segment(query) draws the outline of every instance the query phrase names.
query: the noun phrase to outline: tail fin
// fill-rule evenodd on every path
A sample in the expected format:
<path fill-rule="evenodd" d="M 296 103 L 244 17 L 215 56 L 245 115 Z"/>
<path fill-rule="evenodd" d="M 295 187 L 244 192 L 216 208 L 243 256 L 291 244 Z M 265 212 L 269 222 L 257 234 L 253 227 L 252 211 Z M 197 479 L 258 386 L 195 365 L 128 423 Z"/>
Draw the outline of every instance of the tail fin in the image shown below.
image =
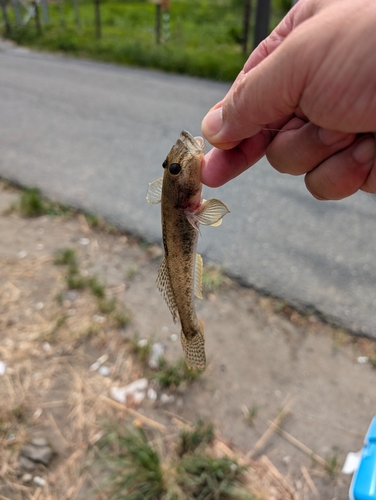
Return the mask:
<path fill-rule="evenodd" d="M 183 331 L 181 331 L 181 341 L 185 357 L 186 363 L 189 368 L 193 368 L 201 370 L 205 369 L 206 362 L 205 349 L 204 330 L 202 325 L 200 321 L 200 329 L 195 336 L 188 340 Z"/>

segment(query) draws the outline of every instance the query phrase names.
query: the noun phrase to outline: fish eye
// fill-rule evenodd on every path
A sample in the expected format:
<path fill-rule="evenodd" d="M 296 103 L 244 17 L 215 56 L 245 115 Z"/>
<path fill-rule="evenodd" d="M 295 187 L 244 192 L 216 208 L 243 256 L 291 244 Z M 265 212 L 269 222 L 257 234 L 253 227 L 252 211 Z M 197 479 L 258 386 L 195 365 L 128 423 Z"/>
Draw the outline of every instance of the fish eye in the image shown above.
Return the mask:
<path fill-rule="evenodd" d="M 178 175 L 181 171 L 181 165 L 178 163 L 172 163 L 169 167 L 169 172 L 173 175 Z"/>

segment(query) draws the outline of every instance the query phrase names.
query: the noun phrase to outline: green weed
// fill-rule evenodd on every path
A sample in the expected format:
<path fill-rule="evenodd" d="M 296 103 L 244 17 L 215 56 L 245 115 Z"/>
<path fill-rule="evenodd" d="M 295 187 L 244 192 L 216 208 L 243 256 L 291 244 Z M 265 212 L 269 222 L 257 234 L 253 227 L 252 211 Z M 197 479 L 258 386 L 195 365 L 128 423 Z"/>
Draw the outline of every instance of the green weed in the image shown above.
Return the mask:
<path fill-rule="evenodd" d="M 87 280 L 87 284 L 92 294 L 96 297 L 100 299 L 104 299 L 105 295 L 105 286 L 96 276 L 92 276 Z"/>
<path fill-rule="evenodd" d="M 209 266 L 205 268 L 204 267 L 202 276 L 203 292 L 207 294 L 208 293 L 213 293 L 217 291 L 223 284 L 225 280 L 225 276 L 221 267 L 217 266 Z"/>
<path fill-rule="evenodd" d="M 325 469 L 329 474 L 332 478 L 337 477 L 337 476 L 339 472 L 339 452 L 337 448 L 333 446 L 332 452 L 325 457 Z"/>
<path fill-rule="evenodd" d="M 37 217 L 43 215 L 59 216 L 73 213 L 74 211 L 65 205 L 43 198 L 39 190 L 35 188 L 25 189 L 21 195 L 19 205 L 20 214 L 25 217 Z"/>
<path fill-rule="evenodd" d="M 171 387 L 176 388 L 180 386 L 184 382 L 192 383 L 194 381 L 199 378 L 202 373 L 201 371 L 193 369 L 188 369 L 184 359 L 179 360 L 173 365 L 169 364 L 165 358 L 161 357 L 159 360 L 158 370 L 153 377 L 159 384 L 160 388 L 167 388 Z"/>
<path fill-rule="evenodd" d="M 252 500 L 253 496 L 246 492 L 245 488 L 241 486 L 240 480 L 243 469 L 236 461 L 226 457 L 222 458 L 214 458 L 200 454 L 184 455 L 180 463 L 181 474 L 178 480 L 179 484 L 186 494 L 188 498 L 192 498 L 200 500 L 215 500 L 219 499 L 223 500 L 230 499 L 247 499 Z"/>
<path fill-rule="evenodd" d="M 57 251 L 55 255 L 54 264 L 57 265 L 67 265 L 71 267 L 78 268 L 78 263 L 76 253 L 74 249 L 69 248 L 65 248 Z"/>
<path fill-rule="evenodd" d="M 112 470 L 111 483 L 111 500 L 122 500 L 126 498 L 129 500 L 152 500 L 159 499 L 166 493 L 166 489 L 160 457 L 157 452 L 149 442 L 143 430 L 136 427 L 129 427 L 123 428 L 119 426 L 107 434 L 104 443 L 110 456 L 112 455 L 110 466 Z"/>
<path fill-rule="evenodd" d="M 102 298 L 98 300 L 98 308 L 101 313 L 105 314 L 109 314 L 116 310 L 116 298 L 112 298 L 108 299 L 106 298 Z"/>
<path fill-rule="evenodd" d="M 141 363 L 143 365 L 147 365 L 149 361 L 152 347 L 152 342 L 147 339 L 140 339 L 138 334 L 134 334 L 136 335 L 130 341 L 130 347 L 131 351 Z"/>
<path fill-rule="evenodd" d="M 253 425 L 256 417 L 257 417 L 259 409 L 259 407 L 255 404 L 249 407 L 244 406 L 242 409 L 244 415 L 246 419 L 249 424 Z"/>
<path fill-rule="evenodd" d="M 119 328 L 124 328 L 129 324 L 131 320 L 131 316 L 128 310 L 124 307 L 117 310 L 114 315 L 114 320 Z"/>
<path fill-rule="evenodd" d="M 205 444 L 212 444 L 215 435 L 214 432 L 214 425 L 210 422 L 206 422 L 199 420 L 195 426 L 193 430 L 184 430 L 180 433 L 177 448 L 177 452 L 180 457 L 187 453 L 191 453 L 195 451 L 200 445 Z"/>

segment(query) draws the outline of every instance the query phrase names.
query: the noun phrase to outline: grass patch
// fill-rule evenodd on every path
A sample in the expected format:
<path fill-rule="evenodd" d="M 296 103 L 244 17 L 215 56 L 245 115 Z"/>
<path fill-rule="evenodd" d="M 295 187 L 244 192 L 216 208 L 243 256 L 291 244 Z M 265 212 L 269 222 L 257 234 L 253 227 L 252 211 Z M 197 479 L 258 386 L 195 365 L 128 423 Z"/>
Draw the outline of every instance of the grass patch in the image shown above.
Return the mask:
<path fill-rule="evenodd" d="M 215 436 L 214 431 L 214 425 L 210 422 L 206 422 L 202 420 L 199 420 L 192 430 L 184 430 L 180 432 L 179 439 L 177 449 L 177 453 L 180 457 L 188 453 L 194 452 L 200 445 L 205 444 L 212 444 Z"/>
<path fill-rule="evenodd" d="M 111 486 L 111 500 L 122 500 L 126 498 L 129 500 L 152 500 L 161 498 L 167 491 L 164 479 L 161 461 L 157 452 L 148 441 L 146 435 L 142 429 L 135 427 L 129 427 L 123 428 L 119 426 L 109 432 L 105 439 L 105 444 L 109 450 L 113 453 L 117 450 L 116 456 L 110 459 L 110 469 L 112 472 L 110 480 Z"/>
<path fill-rule="evenodd" d="M 33 22 L 21 27 L 15 26 L 13 9 L 8 10 L 13 25 L 10 37 L 19 44 L 52 51 L 65 52 L 76 56 L 123 64 L 155 68 L 170 72 L 183 73 L 206 78 L 229 81 L 234 80 L 247 58 L 242 52 L 243 1 L 239 0 L 224 0 L 220 2 L 213 0 L 177 0 L 171 4 L 169 23 L 169 34 L 162 43 L 157 44 L 155 33 L 155 6 L 152 2 L 126 0 L 120 3 L 109 0 L 101 3 L 102 36 L 99 40 L 95 37 L 93 4 L 87 0 L 82 0 L 79 7 L 81 23 L 77 28 L 73 4 L 69 2 L 52 3 L 48 5 L 50 18 L 50 22 L 44 25 L 41 36 L 37 34 Z M 288 0 L 273 0 L 270 28 L 277 24 L 287 9 Z M 251 21 L 250 41 L 253 37 L 254 15 Z"/>
<path fill-rule="evenodd" d="M 186 364 L 184 359 L 180 359 L 174 364 L 169 364 L 165 358 L 161 357 L 159 360 L 158 369 L 153 377 L 158 383 L 161 388 L 176 388 L 180 386 L 183 382 L 191 383 L 199 378 L 202 373 L 201 371 L 193 369 L 189 369 Z"/>
<path fill-rule="evenodd" d="M 255 496 L 244 486 L 243 477 L 244 468 L 240 466 L 236 460 L 228 457 L 219 458 L 213 455 L 212 445 L 214 438 L 214 429 L 212 424 L 198 423 L 192 431 L 187 431 L 185 436 L 189 435 L 189 440 L 185 437 L 186 453 L 182 454 L 176 453 L 179 448 L 168 442 L 163 442 L 163 436 L 153 434 L 153 440 L 149 441 L 146 434 L 142 429 L 135 427 L 123 427 L 119 425 L 110 429 L 99 444 L 101 456 L 105 458 L 112 474 L 106 489 L 107 497 L 111 500 L 122 500 L 126 498 L 132 500 L 187 500 L 194 499 L 207 500 L 239 500 L 243 499 L 256 500 Z"/>
<path fill-rule="evenodd" d="M 72 213 L 72 209 L 64 205 L 57 202 L 51 201 L 43 197 L 38 189 L 34 188 L 26 189 L 22 192 L 20 199 L 19 206 L 14 209 L 18 208 L 21 215 L 25 217 L 38 217 L 44 215 L 60 216 Z"/>
<path fill-rule="evenodd" d="M 203 269 L 202 280 L 203 290 L 204 294 L 213 293 L 217 292 L 225 282 L 226 278 L 221 267 L 219 266 L 210 265 Z"/>

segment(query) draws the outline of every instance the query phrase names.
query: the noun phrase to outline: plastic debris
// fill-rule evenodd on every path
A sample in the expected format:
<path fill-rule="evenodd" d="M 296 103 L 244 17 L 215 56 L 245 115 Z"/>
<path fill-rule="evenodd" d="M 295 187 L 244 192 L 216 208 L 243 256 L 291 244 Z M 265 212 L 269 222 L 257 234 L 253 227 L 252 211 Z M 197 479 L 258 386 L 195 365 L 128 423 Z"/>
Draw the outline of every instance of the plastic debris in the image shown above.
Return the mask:
<path fill-rule="evenodd" d="M 366 356 L 360 356 L 357 358 L 357 362 L 360 364 L 364 364 L 368 362 L 368 357 Z"/>
<path fill-rule="evenodd" d="M 127 398 L 131 398 L 132 401 L 136 404 L 140 404 L 146 395 L 146 390 L 148 386 L 148 380 L 145 378 L 141 378 L 123 387 L 111 387 L 110 394 L 112 398 L 120 403 L 124 404 L 127 402 Z"/>
<path fill-rule="evenodd" d="M 149 367 L 154 370 L 158 369 L 159 361 L 162 356 L 163 356 L 165 349 L 164 345 L 162 343 L 156 342 L 158 343 L 153 344 L 151 351 L 149 362 Z"/>
<path fill-rule="evenodd" d="M 358 469 L 360 461 L 361 453 L 361 451 L 360 451 L 356 453 L 352 452 L 349 452 L 345 460 L 345 462 L 342 468 L 342 473 L 347 475 L 351 475 L 352 474 Z"/>

